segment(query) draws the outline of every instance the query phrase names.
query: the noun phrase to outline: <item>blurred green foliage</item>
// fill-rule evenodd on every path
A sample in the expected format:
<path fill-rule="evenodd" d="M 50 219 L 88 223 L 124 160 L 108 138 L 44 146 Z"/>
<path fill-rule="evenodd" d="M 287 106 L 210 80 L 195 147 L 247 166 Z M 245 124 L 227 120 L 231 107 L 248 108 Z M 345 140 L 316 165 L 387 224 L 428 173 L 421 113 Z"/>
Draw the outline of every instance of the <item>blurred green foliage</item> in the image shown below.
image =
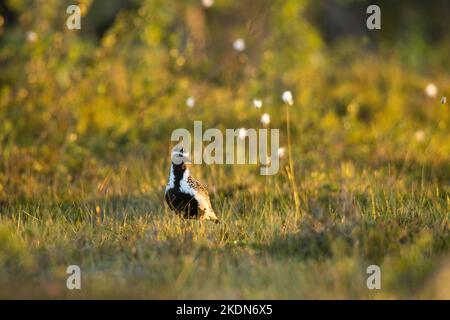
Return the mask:
<path fill-rule="evenodd" d="M 133 297 L 294 298 L 447 297 L 448 262 L 441 259 L 449 249 L 450 161 L 450 105 L 440 103 L 442 95 L 450 98 L 448 1 L 374 1 L 382 7 L 382 31 L 367 31 L 365 9 L 372 1 L 358 0 L 273 0 L 245 1 L 215 0 L 211 7 L 203 7 L 201 0 L 80 0 L 82 30 L 66 30 L 68 0 L 8 0 L 0 2 L 0 288 L 18 288 L 14 293 L 0 290 L 0 297 L 79 297 L 64 290 L 65 265 L 78 261 L 87 269 L 90 289 L 83 292 L 85 297 Z M 301 219 L 294 213 L 284 159 L 279 175 L 260 178 L 256 166 L 193 166 L 192 171 L 210 187 L 213 203 L 226 223 L 216 228 L 177 220 L 165 207 L 162 196 L 168 169 L 171 130 L 181 127 L 192 129 L 193 120 L 203 120 L 203 128 L 259 128 L 261 113 L 270 113 L 272 128 L 281 128 L 281 146 L 286 146 L 285 106 L 279 98 L 284 90 L 291 90 L 294 96 L 291 117 L 294 162 L 304 215 Z M 382 275 L 387 291 L 376 293 L 366 291 L 363 266 L 375 262 L 390 271 Z M 233 50 L 233 42 L 241 37 L 246 42 L 244 51 Z M 255 97 L 263 100 L 260 112 L 251 105 Z M 108 272 L 126 275 L 113 282 Z M 195 107 L 185 106 L 188 98 L 195 97 Z"/>
<path fill-rule="evenodd" d="M 383 30 L 374 32 L 365 29 L 365 9 L 367 1 L 261 1 L 255 2 L 217 1 L 207 9 L 198 1 L 79 1 L 82 11 L 82 31 L 67 30 L 65 9 L 72 1 L 55 1 L 9 0 L 2 4 L 2 19 L 0 45 L 0 113 L 2 124 L 0 128 L 0 142 L 2 157 L 0 182 L 7 193 L 20 194 L 22 181 L 17 186 L 8 178 L 10 169 L 18 173 L 33 170 L 45 182 L 77 176 L 86 161 L 103 161 L 112 163 L 132 153 L 154 159 L 167 151 L 168 134 L 176 127 L 189 127 L 193 119 L 202 119 L 206 126 L 225 127 L 256 126 L 258 119 L 250 107 L 253 97 L 263 98 L 265 107 L 273 114 L 273 126 L 283 126 L 283 118 L 275 111 L 281 107 L 280 94 L 285 89 L 293 90 L 297 103 L 294 135 L 307 128 L 317 130 L 312 139 L 331 139 L 318 134 L 320 129 L 341 131 L 338 123 L 359 128 L 348 133 L 348 138 L 358 144 L 363 138 L 367 144 L 376 137 L 365 133 L 364 128 L 380 125 L 376 130 L 379 137 L 390 128 L 403 131 L 431 120 L 430 129 L 442 135 L 448 134 L 448 112 L 423 96 L 423 88 L 428 81 L 439 82 L 439 89 L 448 90 L 448 78 L 444 73 L 449 46 L 445 37 L 449 35 L 441 18 L 447 3 L 437 1 L 435 6 L 427 7 L 419 1 L 410 1 L 405 5 L 381 2 Z M 432 22 L 424 17 L 417 23 L 417 12 L 426 8 L 437 18 Z M 239 52 L 233 51 L 232 42 L 239 37 L 246 41 L 246 50 Z M 196 97 L 197 107 L 191 110 L 184 106 L 188 96 Z M 297 145 L 307 152 L 309 142 L 302 140 Z M 440 146 L 439 156 L 448 155 L 448 147 Z"/>

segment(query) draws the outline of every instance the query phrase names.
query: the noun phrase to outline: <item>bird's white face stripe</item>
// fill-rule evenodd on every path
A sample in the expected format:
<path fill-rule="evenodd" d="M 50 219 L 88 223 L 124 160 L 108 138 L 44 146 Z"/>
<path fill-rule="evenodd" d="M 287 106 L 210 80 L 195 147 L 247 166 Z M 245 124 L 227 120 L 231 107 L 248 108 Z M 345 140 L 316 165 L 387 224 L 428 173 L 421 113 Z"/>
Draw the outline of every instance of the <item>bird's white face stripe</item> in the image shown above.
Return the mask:
<path fill-rule="evenodd" d="M 184 153 L 177 151 L 173 151 L 172 154 L 172 156 L 176 156 L 187 157 L 185 158 L 189 157 L 189 152 L 184 152 Z"/>

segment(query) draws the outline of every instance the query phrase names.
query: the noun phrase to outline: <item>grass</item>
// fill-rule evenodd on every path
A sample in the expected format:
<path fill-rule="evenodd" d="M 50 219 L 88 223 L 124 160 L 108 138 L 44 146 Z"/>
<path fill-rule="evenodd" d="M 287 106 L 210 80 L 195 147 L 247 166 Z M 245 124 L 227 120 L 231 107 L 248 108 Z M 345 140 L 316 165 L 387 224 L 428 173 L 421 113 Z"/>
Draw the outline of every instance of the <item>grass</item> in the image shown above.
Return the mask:
<path fill-rule="evenodd" d="M 448 213 L 449 195 L 437 187 L 422 183 L 407 185 L 382 170 L 373 173 L 361 172 L 344 166 L 337 170 L 335 180 L 330 180 L 327 174 L 314 173 L 303 177 L 301 186 L 305 217 L 297 216 L 289 191 L 289 184 L 285 175 L 243 183 L 240 176 L 227 177 L 222 167 L 202 168 L 205 179 L 212 188 L 213 204 L 224 223 L 220 225 L 181 220 L 168 210 L 163 201 L 163 191 L 167 168 L 156 166 L 151 171 L 144 161 L 136 161 L 138 165 L 110 173 L 104 181 L 96 181 L 97 192 L 60 199 L 48 198 L 29 200 L 20 199 L 2 204 L 0 226 L 1 298 L 272 298 L 400 298 L 449 297 L 441 287 L 440 271 L 444 273 L 450 240 Z M 70 291 L 65 288 L 66 269 L 69 264 L 78 264 L 82 271 L 82 291 Z M 372 291 L 366 288 L 366 267 L 373 263 L 382 268 L 382 290 Z M 200 168 L 193 168 L 194 173 L 202 177 Z M 241 190 L 229 187 L 240 185 Z"/>
<path fill-rule="evenodd" d="M 41 1 L 32 9 L 38 19 L 31 19 L 25 6 L 15 26 L 5 31 L 0 59 L 6 70 L 0 74 L 0 298 L 220 298 L 273 299 L 354 298 L 359 299 L 450 298 L 450 140 L 450 109 L 440 103 L 440 95 L 449 97 L 450 80 L 447 69 L 448 45 L 429 47 L 429 59 L 418 59 L 408 47 L 373 47 L 371 38 L 342 40 L 326 45 L 315 28 L 305 19 L 298 19 L 308 1 L 267 1 L 264 13 L 254 17 L 250 3 L 225 1 L 215 6 L 209 18 L 193 2 L 143 1 L 138 10 L 123 11 L 98 42 L 87 34 L 61 31 L 65 9 L 59 1 Z M 271 128 L 280 128 L 280 147 L 288 147 L 277 176 L 260 177 L 258 165 L 192 165 L 193 176 L 207 185 L 221 225 L 180 220 L 164 204 L 164 188 L 169 174 L 170 134 L 175 128 L 193 129 L 193 120 L 202 120 L 205 128 L 260 128 L 261 113 L 270 113 Z M 66 268 L 75 263 L 82 271 L 82 290 L 66 289 Z M 366 268 L 373 263 L 381 267 L 382 290 L 368 290 Z M 247 34 L 245 52 L 232 52 L 232 39 Z M 285 89 L 293 92 L 294 106 L 286 106 L 279 98 Z M 438 87 L 438 97 L 428 97 L 423 90 L 431 81 Z M 264 102 L 260 113 L 251 104 L 256 97 Z M 35 41 L 25 41 L 28 30 L 37 30 Z M 184 106 L 188 96 L 195 96 L 195 108 Z M 227 28 L 222 27 L 229 17 L 242 17 Z M 195 46 L 208 38 L 206 48 Z"/>

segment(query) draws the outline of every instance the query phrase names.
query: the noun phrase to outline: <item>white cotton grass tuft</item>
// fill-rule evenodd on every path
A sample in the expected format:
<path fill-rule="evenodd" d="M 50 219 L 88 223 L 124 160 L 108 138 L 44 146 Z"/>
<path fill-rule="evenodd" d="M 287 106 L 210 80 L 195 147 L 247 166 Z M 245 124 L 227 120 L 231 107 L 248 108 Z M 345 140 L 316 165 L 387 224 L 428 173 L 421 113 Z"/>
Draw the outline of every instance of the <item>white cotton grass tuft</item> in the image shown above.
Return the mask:
<path fill-rule="evenodd" d="M 191 96 L 187 98 L 186 101 L 186 106 L 189 108 L 193 108 L 195 105 L 195 101 L 194 97 Z"/>
<path fill-rule="evenodd" d="M 285 156 L 286 150 L 284 147 L 280 147 L 277 152 L 277 154 L 279 158 L 283 158 Z"/>
<path fill-rule="evenodd" d="M 234 50 L 241 52 L 245 50 L 246 46 L 245 40 L 241 38 L 237 38 L 233 43 L 233 46 Z"/>
<path fill-rule="evenodd" d="M 264 113 L 261 117 L 261 123 L 265 126 L 269 125 L 270 123 L 270 115 L 266 113 Z"/>
<path fill-rule="evenodd" d="M 437 86 L 433 83 L 429 83 L 425 88 L 425 93 L 427 96 L 431 98 L 435 98 L 437 95 L 438 91 Z"/>
<path fill-rule="evenodd" d="M 263 104 L 262 100 L 258 99 L 253 99 L 253 104 L 256 109 L 261 109 L 261 108 Z"/>
<path fill-rule="evenodd" d="M 32 42 L 32 43 L 37 41 L 38 39 L 38 35 L 37 33 L 33 31 L 29 31 L 28 33 L 27 31 L 26 38 L 28 42 Z"/>
<path fill-rule="evenodd" d="M 294 102 L 293 97 L 291 91 L 284 91 L 281 97 L 284 102 L 290 106 L 292 106 Z"/>
<path fill-rule="evenodd" d="M 214 0 L 202 0 L 202 4 L 205 8 L 209 8 L 209 7 L 213 6 L 214 2 Z"/>
<path fill-rule="evenodd" d="M 444 95 L 441 99 L 441 104 L 446 104 L 447 102 L 447 100 L 445 96 Z"/>
<path fill-rule="evenodd" d="M 414 133 L 414 137 L 417 142 L 423 142 L 425 140 L 426 136 L 425 132 L 422 130 L 418 130 Z"/>
<path fill-rule="evenodd" d="M 240 128 L 238 132 L 238 135 L 239 139 L 244 140 L 247 134 L 247 129 L 243 128 Z"/>
<path fill-rule="evenodd" d="M 75 133 L 70 133 L 68 137 L 68 138 L 70 142 L 74 142 L 78 139 L 78 135 Z"/>

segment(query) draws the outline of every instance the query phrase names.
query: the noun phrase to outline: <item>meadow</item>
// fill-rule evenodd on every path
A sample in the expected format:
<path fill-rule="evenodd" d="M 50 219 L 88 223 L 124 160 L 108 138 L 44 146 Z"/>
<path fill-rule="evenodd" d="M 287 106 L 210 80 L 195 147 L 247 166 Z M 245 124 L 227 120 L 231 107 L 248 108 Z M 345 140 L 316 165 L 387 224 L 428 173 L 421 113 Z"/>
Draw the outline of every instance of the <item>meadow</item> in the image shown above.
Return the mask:
<path fill-rule="evenodd" d="M 373 36 L 367 29 L 361 37 L 351 36 L 329 43 L 314 23 L 303 17 L 315 5 L 309 1 L 216 2 L 208 8 L 194 1 L 132 1 L 134 6 L 121 9 L 110 26 L 97 37 L 92 35 L 96 1 L 82 1 L 82 31 L 67 30 L 64 26 L 66 2 L 48 0 L 44 1 L 9 1 L 16 20 L 0 19 L 0 138 L 0 298 L 262 299 L 450 299 L 450 106 L 441 97 L 450 97 L 449 42 L 443 41 L 430 45 L 413 29 L 409 40 L 390 43 Z M 258 165 L 190 165 L 193 176 L 208 186 L 213 206 L 223 224 L 183 220 L 174 215 L 164 202 L 164 191 L 170 168 L 171 132 L 178 128 L 192 129 L 194 120 L 202 120 L 204 128 L 262 128 L 261 115 L 270 114 L 269 128 L 280 128 L 280 146 L 288 148 L 286 111 L 289 112 L 292 167 L 287 152 L 281 159 L 280 172 L 273 176 L 260 176 Z M 66 267 L 78 264 L 82 273 L 81 291 L 66 289 Z M 368 265 L 381 267 L 381 290 L 369 290 L 366 285 Z M 286 90 L 293 92 L 293 106 L 285 105 L 280 96 Z M 233 46 L 238 38 L 246 39 L 244 48 Z M 261 99 L 262 108 L 254 108 L 254 99 Z"/>

